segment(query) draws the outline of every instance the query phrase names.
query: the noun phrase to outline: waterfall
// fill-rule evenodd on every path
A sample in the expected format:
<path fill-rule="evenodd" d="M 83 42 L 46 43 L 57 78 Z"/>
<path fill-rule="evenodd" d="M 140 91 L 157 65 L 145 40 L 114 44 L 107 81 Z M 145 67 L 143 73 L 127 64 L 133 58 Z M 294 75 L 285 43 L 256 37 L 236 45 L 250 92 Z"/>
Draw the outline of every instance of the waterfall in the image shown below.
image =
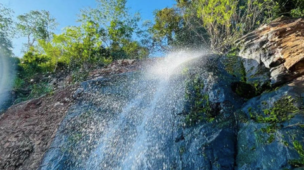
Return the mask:
<path fill-rule="evenodd" d="M 167 169 L 172 168 L 176 156 L 176 152 L 173 147 L 175 141 L 174 136 L 176 123 L 181 123 L 176 120 L 176 114 L 182 112 L 185 98 L 185 77 L 182 73 L 185 68 L 184 63 L 202 55 L 202 52 L 191 52 L 180 51 L 172 53 L 165 58 L 156 59 L 154 64 L 146 67 L 145 71 L 136 76 L 133 73 L 124 75 L 125 79 L 118 76 L 118 83 L 110 83 L 110 85 L 94 86 L 97 84 L 104 84 L 104 79 L 86 82 L 83 86 L 85 93 L 89 95 L 90 100 L 86 97 L 76 105 L 72 106 L 66 118 L 61 125 L 51 148 L 46 154 L 42 163 L 41 169 L 81 169 L 98 170 L 102 169 L 113 170 L 122 170 Z M 92 112 L 84 120 L 83 115 L 88 111 Z M 94 104 L 97 100 L 102 100 L 98 104 Z M 109 79 L 105 82 L 111 82 L 115 80 Z M 71 125 L 74 130 L 69 131 Z M 80 134 L 78 138 L 75 134 Z M 85 127 L 76 129 L 81 126 Z"/>

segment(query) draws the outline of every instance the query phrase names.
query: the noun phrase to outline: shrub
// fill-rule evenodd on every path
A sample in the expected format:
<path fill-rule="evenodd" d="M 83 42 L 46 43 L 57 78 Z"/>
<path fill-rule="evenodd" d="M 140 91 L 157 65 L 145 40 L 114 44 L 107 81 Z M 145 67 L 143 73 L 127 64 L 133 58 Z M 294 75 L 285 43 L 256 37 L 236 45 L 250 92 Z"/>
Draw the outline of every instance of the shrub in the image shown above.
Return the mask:
<path fill-rule="evenodd" d="M 302 0 L 274 0 L 278 6 L 279 7 L 279 11 L 277 11 L 278 15 L 285 15 L 295 17 L 303 17 L 304 15 L 304 1 Z"/>

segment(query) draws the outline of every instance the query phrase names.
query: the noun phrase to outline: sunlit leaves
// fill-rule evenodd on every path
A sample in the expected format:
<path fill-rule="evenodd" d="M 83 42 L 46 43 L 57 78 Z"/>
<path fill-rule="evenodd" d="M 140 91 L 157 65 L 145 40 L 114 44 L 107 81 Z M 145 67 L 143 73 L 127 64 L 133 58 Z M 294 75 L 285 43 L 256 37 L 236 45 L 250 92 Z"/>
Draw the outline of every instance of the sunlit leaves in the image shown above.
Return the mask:
<path fill-rule="evenodd" d="M 155 14 L 155 23 L 153 27 L 154 35 L 155 38 L 158 39 L 165 37 L 168 39 L 168 44 L 172 43 L 174 34 L 175 33 L 179 30 L 180 30 L 180 25 L 182 18 L 177 12 L 174 8 L 164 8 L 164 9 L 156 11 Z"/>
<path fill-rule="evenodd" d="M 48 42 L 44 40 L 39 40 L 39 44 L 42 48 L 45 54 L 51 57 L 52 64 L 55 66 L 59 63 L 58 62 L 67 64 L 69 66 L 74 67 L 78 65 L 86 64 L 92 61 L 96 56 L 93 55 L 95 51 L 96 51 L 101 47 L 102 43 L 101 37 L 99 33 L 99 25 L 94 22 L 90 21 L 78 27 L 67 27 L 62 34 L 56 35 L 54 34 L 52 41 Z M 101 58 L 105 56 L 99 56 Z"/>
<path fill-rule="evenodd" d="M 17 30 L 20 36 L 22 36 L 27 37 L 28 41 L 27 43 L 28 49 L 33 46 L 35 42 L 39 39 L 43 39 L 44 40 L 49 41 L 52 35 L 52 31 L 56 28 L 57 24 L 54 18 L 51 17 L 49 12 L 44 10 L 40 11 L 30 11 L 30 12 L 23 15 L 20 15 L 17 17 L 18 21 L 16 25 Z"/>
<path fill-rule="evenodd" d="M 201 18 L 203 25 L 206 29 L 210 37 L 211 48 L 216 51 L 220 52 L 223 51 L 231 45 L 236 39 L 245 34 L 253 30 L 258 27 L 262 23 L 264 23 L 274 16 L 272 13 L 268 13 L 275 8 L 275 3 L 271 0 L 193 0 L 192 5 L 196 8 L 197 16 Z"/>

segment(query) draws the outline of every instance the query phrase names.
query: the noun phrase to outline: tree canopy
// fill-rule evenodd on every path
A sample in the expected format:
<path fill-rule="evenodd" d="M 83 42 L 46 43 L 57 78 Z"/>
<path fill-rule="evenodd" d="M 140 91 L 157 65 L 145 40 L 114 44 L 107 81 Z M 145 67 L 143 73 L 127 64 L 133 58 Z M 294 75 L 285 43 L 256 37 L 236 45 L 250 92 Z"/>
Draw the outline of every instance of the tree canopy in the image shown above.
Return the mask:
<path fill-rule="evenodd" d="M 6 56 L 12 56 L 12 44 L 11 40 L 13 33 L 13 29 L 12 10 L 9 9 L 5 7 L 0 3 L 0 43 L 0 51 L 1 57 Z"/>
<path fill-rule="evenodd" d="M 52 31 L 56 28 L 57 24 L 55 19 L 51 17 L 49 12 L 44 10 L 40 11 L 30 11 L 30 12 L 23 15 L 20 15 L 17 17 L 18 21 L 16 24 L 16 28 L 18 32 L 21 36 L 27 37 L 27 41 L 28 41 L 26 45 L 28 49 L 33 46 L 36 41 L 40 39 L 47 40 L 45 41 L 50 41 L 51 37 L 53 33 Z"/>
<path fill-rule="evenodd" d="M 80 26 L 71 26 L 63 28 L 61 32 L 53 33 L 58 24 L 49 11 L 41 10 L 35 10 L 18 16 L 14 20 L 13 11 L 5 7 L 0 2 L 0 51 L 2 56 L 11 56 L 12 64 L 18 65 L 18 76 L 16 80 L 16 87 L 21 88 L 31 87 L 31 80 L 42 75 L 57 74 L 64 72 L 74 72 L 80 70 L 87 72 L 93 69 L 103 67 L 114 60 L 123 59 L 140 59 L 147 58 L 152 53 L 159 51 L 163 52 L 177 48 L 208 48 L 217 53 L 225 53 L 231 49 L 237 39 L 262 25 L 280 16 L 299 17 L 304 17 L 304 0 L 298 0 L 185 0 L 176 0 L 176 5 L 154 11 L 154 21 L 142 21 L 139 13 L 132 14 L 127 6 L 127 0 L 96 0 L 97 4 L 96 8 L 89 8 L 81 11 L 78 20 Z M 12 39 L 17 36 L 27 38 L 23 55 L 20 59 L 13 57 L 13 50 Z"/>

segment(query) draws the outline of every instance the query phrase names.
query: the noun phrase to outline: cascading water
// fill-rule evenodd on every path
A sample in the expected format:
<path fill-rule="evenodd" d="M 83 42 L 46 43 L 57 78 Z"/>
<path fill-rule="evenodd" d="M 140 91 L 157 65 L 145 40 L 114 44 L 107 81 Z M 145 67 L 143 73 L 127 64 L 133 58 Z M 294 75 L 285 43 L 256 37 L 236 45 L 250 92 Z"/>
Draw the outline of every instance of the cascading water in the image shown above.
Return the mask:
<path fill-rule="evenodd" d="M 183 64 L 192 59 L 201 56 L 202 52 L 191 53 L 183 51 L 169 54 L 166 58 L 156 59 L 157 63 L 148 68 L 142 73 L 134 73 L 122 74 L 115 78 L 94 80 L 83 83 L 81 90 L 84 96 L 91 96 L 89 97 L 82 97 L 77 105 L 72 106 L 67 116 L 61 125 L 51 147 L 45 156 L 40 169 L 84 169 L 97 170 L 101 169 L 118 170 L 169 169 L 173 167 L 177 152 L 174 148 L 174 137 L 176 122 L 176 114 L 182 112 L 184 103 L 185 87 L 185 76 L 181 74 L 184 68 Z"/>

